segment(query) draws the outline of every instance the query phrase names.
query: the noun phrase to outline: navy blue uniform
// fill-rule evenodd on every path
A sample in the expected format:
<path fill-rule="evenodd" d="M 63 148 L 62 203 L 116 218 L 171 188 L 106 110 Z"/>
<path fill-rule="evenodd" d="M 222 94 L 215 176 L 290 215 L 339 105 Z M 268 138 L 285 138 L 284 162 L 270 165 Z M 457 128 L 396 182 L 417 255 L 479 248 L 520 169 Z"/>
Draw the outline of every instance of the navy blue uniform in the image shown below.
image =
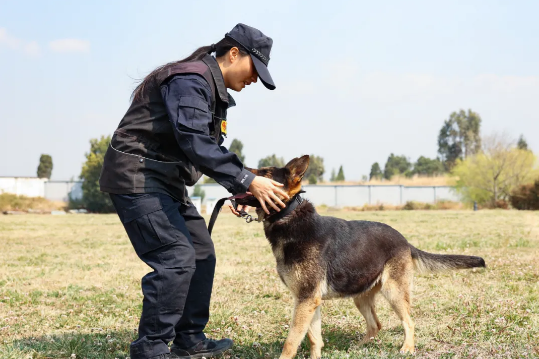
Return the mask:
<path fill-rule="evenodd" d="M 143 306 L 139 327 L 139 338 L 130 345 L 131 359 L 147 359 L 170 352 L 167 344 L 171 341 L 180 348 L 192 347 L 206 338 L 203 332 L 209 318 L 209 307 L 216 261 L 214 246 L 205 222 L 185 193 L 185 184 L 193 184 L 203 173 L 213 178 L 233 194 L 246 192 L 255 175 L 245 169 L 237 156 L 222 146 L 223 135 L 219 127 L 222 121 L 226 121 L 226 110 L 235 103 L 226 91 L 220 70 L 214 58 L 207 56 L 202 61 L 180 65 L 180 70 L 187 68 L 187 72 L 168 77 L 146 97 L 133 103 L 116 131 L 106 155 L 104 167 L 100 181 L 102 190 L 108 192 L 137 254 L 153 271 L 142 278 Z M 188 71 L 197 67 L 205 70 L 205 76 Z"/>
<path fill-rule="evenodd" d="M 230 153 L 222 144 L 224 137 L 220 137 L 218 145 L 210 136 L 210 126 L 213 120 L 212 115 L 207 109 L 211 100 L 211 90 L 209 85 L 202 76 L 191 74 L 185 75 L 176 75 L 166 85 L 161 86 L 161 92 L 166 105 L 168 115 L 172 123 L 177 141 L 181 149 L 187 156 L 191 162 L 198 166 L 201 172 L 214 179 L 232 193 L 242 193 L 246 192 L 255 175 L 251 172 L 243 168 L 242 163 L 234 153 Z M 234 105 L 233 99 L 229 96 L 229 108 Z"/>

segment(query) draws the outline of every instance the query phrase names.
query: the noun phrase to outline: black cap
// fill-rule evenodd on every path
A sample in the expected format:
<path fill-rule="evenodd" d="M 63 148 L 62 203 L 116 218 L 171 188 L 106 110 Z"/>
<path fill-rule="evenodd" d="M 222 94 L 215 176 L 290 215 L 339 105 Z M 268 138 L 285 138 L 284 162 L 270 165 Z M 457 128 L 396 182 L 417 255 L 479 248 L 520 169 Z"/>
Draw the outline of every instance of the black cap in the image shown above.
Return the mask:
<path fill-rule="evenodd" d="M 275 86 L 267 67 L 270 59 L 270 53 L 273 41 L 270 37 L 265 36 L 262 32 L 255 28 L 239 23 L 229 32 L 225 36 L 231 38 L 240 44 L 243 48 L 249 52 L 259 76 L 265 87 L 271 90 L 275 90 Z"/>

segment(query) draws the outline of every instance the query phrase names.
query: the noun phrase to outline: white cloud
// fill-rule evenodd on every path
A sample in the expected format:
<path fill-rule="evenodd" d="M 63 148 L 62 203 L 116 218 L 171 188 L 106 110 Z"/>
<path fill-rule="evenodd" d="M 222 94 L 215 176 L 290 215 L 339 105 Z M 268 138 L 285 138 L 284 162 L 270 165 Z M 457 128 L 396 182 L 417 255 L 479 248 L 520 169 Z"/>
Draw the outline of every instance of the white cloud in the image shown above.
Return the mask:
<path fill-rule="evenodd" d="M 6 29 L 4 28 L 0 28 L 0 45 L 4 45 L 12 49 L 16 49 L 20 48 L 21 42 L 22 41 L 16 38 L 15 38 L 8 34 Z"/>
<path fill-rule="evenodd" d="M 39 55 L 40 51 L 40 46 L 34 41 L 27 43 L 24 47 L 24 51 L 29 55 L 35 56 Z"/>
<path fill-rule="evenodd" d="M 22 51 L 28 55 L 33 56 L 37 56 L 40 52 L 40 48 L 37 42 L 34 41 L 26 42 L 20 39 L 14 37 L 9 34 L 5 28 L 0 28 L 0 47 L 5 46 L 13 50 Z"/>
<path fill-rule="evenodd" d="M 59 39 L 50 42 L 49 45 L 50 49 L 56 52 L 89 52 L 90 48 L 90 44 L 88 41 L 77 39 Z"/>

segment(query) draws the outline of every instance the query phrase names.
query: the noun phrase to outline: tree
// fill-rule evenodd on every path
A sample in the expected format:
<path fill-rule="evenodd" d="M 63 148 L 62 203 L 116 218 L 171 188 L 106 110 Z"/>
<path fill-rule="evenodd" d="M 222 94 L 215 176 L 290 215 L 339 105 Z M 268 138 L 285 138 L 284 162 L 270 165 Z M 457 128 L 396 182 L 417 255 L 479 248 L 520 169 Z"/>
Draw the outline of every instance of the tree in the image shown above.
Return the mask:
<path fill-rule="evenodd" d="M 203 184 L 204 182 L 204 184 L 213 183 L 217 183 L 217 181 L 210 177 L 206 176 L 204 176 Z"/>
<path fill-rule="evenodd" d="M 52 157 L 51 156 L 46 154 L 42 154 L 40 157 L 40 162 L 37 169 L 37 177 L 40 178 L 45 178 L 50 179 L 53 167 Z"/>
<path fill-rule="evenodd" d="M 528 150 L 528 146 L 527 142 L 524 138 L 523 135 L 520 135 L 520 136 L 517 143 L 517 148 L 523 150 Z"/>
<path fill-rule="evenodd" d="M 410 168 L 411 170 L 412 165 L 408 159 L 404 156 L 395 156 L 392 152 L 386 162 L 384 170 L 384 178 L 389 180 L 392 176 L 401 174 L 409 176 L 411 173 Z"/>
<path fill-rule="evenodd" d="M 258 164 L 258 168 L 267 167 L 284 167 L 285 165 L 284 160 L 281 156 L 281 159 L 274 154 L 261 159 Z"/>
<path fill-rule="evenodd" d="M 378 162 L 376 162 L 372 164 L 369 177 L 370 180 L 382 178 L 383 174 L 381 170 L 380 166 Z"/>
<path fill-rule="evenodd" d="M 309 157 L 309 165 L 305 173 L 304 177 L 309 178 L 309 177 L 314 174 L 319 182 L 323 180 L 323 175 L 325 171 L 324 165 L 322 157 L 316 156 L 312 153 Z"/>
<path fill-rule="evenodd" d="M 414 165 L 413 174 L 416 174 L 426 176 L 432 176 L 442 174 L 444 171 L 444 167 L 442 163 L 438 158 L 434 159 L 430 159 L 423 156 L 420 156 L 417 161 Z"/>
<path fill-rule="evenodd" d="M 335 181 L 339 182 L 344 181 L 345 181 L 345 178 L 342 165 L 341 165 L 338 172 L 337 177 L 336 175 Z"/>
<path fill-rule="evenodd" d="M 79 179 L 83 180 L 82 187 L 83 196 L 82 201 L 85 208 L 90 211 L 103 213 L 108 212 L 114 212 L 115 210 L 108 194 L 104 193 L 99 190 L 99 179 L 104 160 L 105 153 L 111 140 L 111 136 L 101 136 L 101 139 L 90 139 L 90 152 L 85 154 L 86 161 L 83 165 Z"/>
<path fill-rule="evenodd" d="M 439 134 L 438 139 L 438 151 L 445 168 L 448 171 L 452 169 L 458 159 L 462 159 L 475 154 L 480 151 L 481 147 L 480 127 L 482 121 L 479 115 L 469 109 L 467 113 L 461 109 L 460 111 L 451 113 L 449 119 L 445 121 Z"/>
<path fill-rule="evenodd" d="M 234 139 L 233 140 L 229 148 L 229 151 L 235 153 L 238 157 L 243 164 L 245 161 L 245 155 L 242 154 L 243 144 L 240 140 Z"/>
<path fill-rule="evenodd" d="M 312 174 L 308 177 L 309 184 L 317 184 L 318 181 L 317 178 L 314 173 Z"/>
<path fill-rule="evenodd" d="M 476 201 L 481 204 L 485 204 L 495 207 L 498 200 L 507 200 L 513 191 L 520 186 L 531 182 L 539 176 L 539 172 L 536 163 L 536 158 L 532 152 L 516 148 L 513 142 L 509 141 L 506 136 L 494 135 L 484 139 L 481 152 L 458 161 L 452 172 L 453 175 L 458 177 L 456 189 L 462 196 L 465 201 L 470 202 Z"/>
<path fill-rule="evenodd" d="M 330 182 L 335 182 L 336 180 L 336 176 L 335 169 L 332 169 L 330 180 Z"/>
<path fill-rule="evenodd" d="M 205 192 L 199 184 L 196 184 L 194 187 L 194 188 L 192 196 L 196 197 L 200 197 L 201 199 L 201 201 L 203 201 L 205 197 Z"/>

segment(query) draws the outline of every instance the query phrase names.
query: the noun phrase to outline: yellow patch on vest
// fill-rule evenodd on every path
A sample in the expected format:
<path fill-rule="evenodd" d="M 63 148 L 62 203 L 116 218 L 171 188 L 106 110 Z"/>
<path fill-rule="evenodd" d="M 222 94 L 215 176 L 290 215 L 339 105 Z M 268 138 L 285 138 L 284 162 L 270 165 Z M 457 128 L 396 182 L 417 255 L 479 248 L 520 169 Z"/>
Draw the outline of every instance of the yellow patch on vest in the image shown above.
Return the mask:
<path fill-rule="evenodd" d="M 227 122 L 226 120 L 222 120 L 221 123 L 221 133 L 226 136 L 227 134 Z"/>

